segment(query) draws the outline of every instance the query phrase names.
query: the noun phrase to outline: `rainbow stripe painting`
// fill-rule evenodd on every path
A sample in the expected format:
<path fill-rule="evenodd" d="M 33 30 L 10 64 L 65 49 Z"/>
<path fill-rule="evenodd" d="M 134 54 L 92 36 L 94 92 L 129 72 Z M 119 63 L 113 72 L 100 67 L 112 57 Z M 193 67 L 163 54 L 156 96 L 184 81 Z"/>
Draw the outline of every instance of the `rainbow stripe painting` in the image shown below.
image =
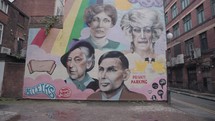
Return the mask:
<path fill-rule="evenodd" d="M 117 101 L 127 101 L 131 100 L 144 101 L 167 101 L 167 95 L 166 59 L 165 55 L 166 41 L 163 2 L 162 0 L 107 0 L 65 0 L 63 23 L 63 29 L 51 28 L 50 32 L 46 35 L 45 28 L 30 28 L 29 33 L 27 53 L 23 90 L 23 98 L 36 99 L 49 99 L 72 100 L 86 100 Z"/>

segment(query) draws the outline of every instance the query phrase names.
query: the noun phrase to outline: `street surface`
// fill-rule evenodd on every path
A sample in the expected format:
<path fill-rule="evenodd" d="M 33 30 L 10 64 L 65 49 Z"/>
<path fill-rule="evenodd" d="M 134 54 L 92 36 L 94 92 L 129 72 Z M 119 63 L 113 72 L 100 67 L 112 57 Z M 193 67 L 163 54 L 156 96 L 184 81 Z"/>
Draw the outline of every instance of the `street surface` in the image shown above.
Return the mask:
<path fill-rule="evenodd" d="M 115 102 L 83 101 L 63 101 L 41 100 L 8 100 L 0 101 L 0 113 L 6 111 L 15 112 L 19 114 L 19 115 L 9 121 L 207 121 L 202 119 L 198 118 L 171 107 L 170 105 L 165 102 Z M 1 121 L 5 121 L 6 120 L 1 120 L 1 116 L 0 118 Z"/>
<path fill-rule="evenodd" d="M 171 92 L 171 103 L 172 107 L 174 107 L 182 111 L 195 116 L 201 118 L 205 119 L 207 121 L 215 121 L 215 102 L 213 101 L 202 99 L 195 97 L 185 95 L 177 93 L 175 93 Z"/>

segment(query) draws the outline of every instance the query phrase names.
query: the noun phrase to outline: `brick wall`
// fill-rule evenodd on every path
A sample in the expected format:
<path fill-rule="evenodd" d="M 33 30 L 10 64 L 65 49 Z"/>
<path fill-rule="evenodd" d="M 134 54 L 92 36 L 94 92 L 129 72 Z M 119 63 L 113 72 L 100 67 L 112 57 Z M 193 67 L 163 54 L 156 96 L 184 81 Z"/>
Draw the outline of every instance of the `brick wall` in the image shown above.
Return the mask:
<path fill-rule="evenodd" d="M 29 16 L 43 16 L 52 15 L 54 14 L 55 2 L 57 0 L 17 0 L 12 3 L 15 5 L 25 13 Z"/>
<path fill-rule="evenodd" d="M 6 24 L 8 20 L 8 16 L 6 14 L 1 11 L 0 12 L 0 21 L 2 24 Z"/>
<path fill-rule="evenodd" d="M 22 98 L 23 81 L 24 79 L 24 70 L 25 64 L 23 63 L 16 63 L 6 62 L 5 65 L 5 70 L 3 79 L 2 96 L 2 97 L 11 98 Z"/>

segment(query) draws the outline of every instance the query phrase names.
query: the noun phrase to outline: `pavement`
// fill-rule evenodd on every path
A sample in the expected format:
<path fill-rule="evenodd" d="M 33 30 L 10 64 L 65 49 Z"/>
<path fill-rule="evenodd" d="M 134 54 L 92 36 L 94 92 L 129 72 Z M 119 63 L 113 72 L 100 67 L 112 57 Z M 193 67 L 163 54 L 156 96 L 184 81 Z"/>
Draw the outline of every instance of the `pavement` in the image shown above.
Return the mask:
<path fill-rule="evenodd" d="M 0 121 L 91 121 L 89 120 L 98 121 L 174 121 L 206 121 L 195 116 L 186 113 L 172 107 L 169 103 L 165 102 L 137 102 L 133 101 L 123 102 L 111 102 L 89 101 L 66 101 L 44 100 L 34 100 L 14 99 L 0 98 Z M 205 93 L 200 93 L 195 91 L 183 89 L 173 88 L 169 88 L 171 92 L 183 94 L 205 99 L 215 101 L 215 94 Z"/>
<path fill-rule="evenodd" d="M 208 100 L 213 101 L 215 101 L 215 94 L 210 93 L 206 92 L 201 92 L 187 89 L 177 88 L 171 88 L 173 87 L 169 88 L 169 91 L 175 93 L 177 93 L 190 96 L 199 98 Z"/>

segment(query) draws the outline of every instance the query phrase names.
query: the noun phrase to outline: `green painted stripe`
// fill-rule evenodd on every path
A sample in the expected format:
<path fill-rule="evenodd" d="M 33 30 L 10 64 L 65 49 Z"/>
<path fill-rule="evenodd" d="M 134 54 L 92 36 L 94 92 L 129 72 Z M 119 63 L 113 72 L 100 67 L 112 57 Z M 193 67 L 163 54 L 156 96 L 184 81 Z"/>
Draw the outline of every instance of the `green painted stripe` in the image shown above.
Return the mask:
<path fill-rule="evenodd" d="M 84 10 L 88 7 L 89 3 L 89 1 L 87 0 L 82 0 L 82 2 L 78 12 L 78 14 L 75 21 L 74 25 L 71 32 L 67 47 L 67 51 L 69 48 L 68 49 L 69 45 L 71 42 L 73 38 L 80 38 L 80 34 L 82 29 L 83 29 L 84 23 L 85 25 L 83 18 L 84 14 Z"/>

